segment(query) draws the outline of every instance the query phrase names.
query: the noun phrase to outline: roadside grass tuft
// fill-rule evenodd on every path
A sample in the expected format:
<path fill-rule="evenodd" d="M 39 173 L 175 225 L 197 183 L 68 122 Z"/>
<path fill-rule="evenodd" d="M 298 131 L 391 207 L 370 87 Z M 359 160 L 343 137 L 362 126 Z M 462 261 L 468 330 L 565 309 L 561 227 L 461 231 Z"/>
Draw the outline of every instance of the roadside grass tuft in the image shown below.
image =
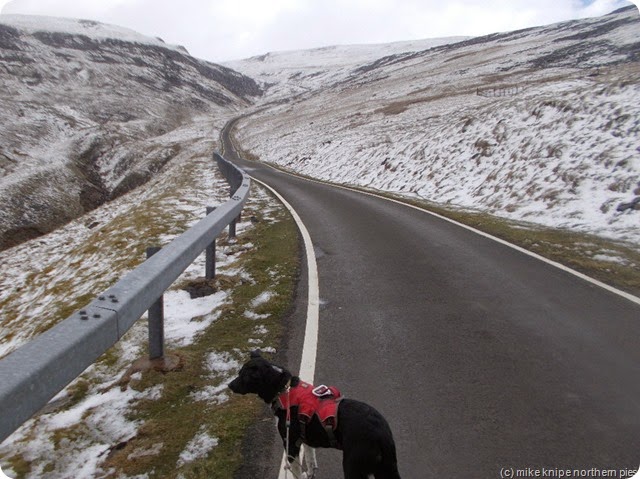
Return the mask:
<path fill-rule="evenodd" d="M 25 459 L 22 455 L 16 455 L 7 459 L 7 462 L 13 471 L 19 476 L 16 477 L 24 477 L 31 472 L 31 466 L 30 462 Z"/>

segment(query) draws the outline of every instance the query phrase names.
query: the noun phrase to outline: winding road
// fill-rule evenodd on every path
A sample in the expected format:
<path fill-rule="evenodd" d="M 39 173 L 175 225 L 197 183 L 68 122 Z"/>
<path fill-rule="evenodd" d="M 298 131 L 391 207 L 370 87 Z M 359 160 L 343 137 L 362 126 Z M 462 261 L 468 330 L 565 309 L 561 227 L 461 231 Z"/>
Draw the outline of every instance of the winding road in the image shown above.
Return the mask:
<path fill-rule="evenodd" d="M 347 396 L 367 401 L 381 411 L 390 422 L 397 444 L 400 472 L 403 478 L 500 478 L 560 469 L 615 470 L 638 468 L 640 461 L 640 305 L 537 259 L 423 211 L 381 198 L 294 177 L 259 163 L 240 159 L 225 135 L 225 157 L 277 191 L 295 208 L 310 233 L 316 254 L 321 301 L 315 383 L 336 384 Z M 299 307 L 290 321 L 288 365 L 295 372 L 304 328 L 303 308 Z M 342 477 L 339 451 L 321 451 L 319 479 Z M 282 451 L 273 447 L 265 453 L 272 456 L 275 478 Z"/>

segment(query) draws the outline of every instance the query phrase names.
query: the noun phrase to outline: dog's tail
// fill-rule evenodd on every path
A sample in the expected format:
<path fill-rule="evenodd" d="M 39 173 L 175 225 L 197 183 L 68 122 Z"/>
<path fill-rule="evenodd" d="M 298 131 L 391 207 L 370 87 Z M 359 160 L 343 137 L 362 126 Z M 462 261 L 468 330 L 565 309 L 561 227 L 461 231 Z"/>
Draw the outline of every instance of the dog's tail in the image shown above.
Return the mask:
<path fill-rule="evenodd" d="M 375 479 L 401 479 L 398 471 L 396 449 L 393 439 L 389 441 L 385 441 L 381 445 L 381 460 L 376 472 L 374 474 Z"/>

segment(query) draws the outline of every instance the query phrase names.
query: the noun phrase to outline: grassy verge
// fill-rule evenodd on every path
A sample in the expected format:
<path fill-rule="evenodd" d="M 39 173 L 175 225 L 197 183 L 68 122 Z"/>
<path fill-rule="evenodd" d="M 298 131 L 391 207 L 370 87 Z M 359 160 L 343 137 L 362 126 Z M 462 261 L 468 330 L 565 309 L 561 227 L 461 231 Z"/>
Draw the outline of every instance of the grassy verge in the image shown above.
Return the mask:
<path fill-rule="evenodd" d="M 162 396 L 157 399 L 140 401 L 130 418 L 142 422 L 136 437 L 113 449 L 104 467 L 112 471 L 109 476 L 148 474 L 148 478 L 230 478 L 242 462 L 241 447 L 245 429 L 255 420 L 264 405 L 254 397 L 230 396 L 229 400 L 221 403 L 197 400 L 193 393 L 220 385 L 225 377 L 216 377 L 206 366 L 206 357 L 212 351 L 231 356 L 241 363 L 253 345 L 248 341 L 256 336 L 257 321 L 244 315 L 249 310 L 262 316 L 258 323 L 265 327 L 260 337 L 262 345 L 278 345 L 281 337 L 281 320 L 291 307 L 298 270 L 298 235 L 295 224 L 285 211 L 274 212 L 275 220 L 260 221 L 247 233 L 238 237 L 238 246 L 252 244 L 239 261 L 242 276 L 219 276 L 218 285 L 229 289 L 232 299 L 219 318 L 192 345 L 170 352 L 181 357 L 184 363 L 181 370 L 165 374 L 154 371 L 145 372 L 141 379 L 131 383 L 130 387 L 142 390 L 162 383 Z M 186 463 L 180 463 L 180 455 L 192 438 L 202 431 L 217 439 L 217 444 L 206 457 Z M 263 292 L 271 293 L 268 302 L 255 307 L 252 301 Z"/>
<path fill-rule="evenodd" d="M 226 382 L 234 370 L 212 368 L 209 358 L 212 352 L 223 358 L 232 366 L 245 362 L 251 349 L 279 347 L 282 334 L 282 318 L 288 314 L 292 304 L 299 272 L 299 236 L 295 223 L 284 208 L 254 189 L 243 213 L 243 222 L 251 217 L 253 225 L 239 228 L 238 238 L 230 240 L 223 235 L 217 239 L 218 254 L 235 257 L 228 267 L 220 266 L 214 285 L 217 290 L 227 292 L 228 298 L 216 313 L 218 317 L 188 345 L 169 349 L 167 356 L 180 359 L 179 369 L 169 372 L 150 369 L 133 375 L 127 384 L 114 382 L 130 364 L 120 356 L 125 353 L 119 343 L 104 354 L 96 363 L 93 372 L 82 376 L 67 389 L 67 395 L 46 412 L 65 413 L 76 405 L 90 403 L 93 397 L 122 388 L 130 388 L 141 393 L 142 398 L 134 401 L 124 410 L 113 410 L 112 414 L 121 414 L 137 425 L 135 435 L 117 444 L 110 444 L 110 449 L 99 457 L 104 478 L 130 477 L 161 478 L 230 478 L 243 462 L 241 445 L 246 429 L 263 410 L 264 405 L 254 397 L 225 396 Z M 69 451 L 70 461 L 77 461 L 74 455 L 94 446 L 104 444 L 106 438 L 100 431 L 109 420 L 94 417 L 92 409 L 88 407 L 79 422 L 44 432 L 53 454 L 32 455 L 27 444 L 37 439 L 39 417 L 47 424 L 47 413 L 35 418 L 35 426 L 18 442 L 0 456 L 1 462 L 9 466 L 18 478 L 39 476 L 41 472 L 54 477 L 69 477 L 65 452 Z M 147 339 L 143 319 L 140 325 L 135 325 L 125 339 L 135 348 Z M 202 454 L 185 458 L 184 454 L 199 436 L 210 442 Z M 180 278 L 172 288 L 183 288 L 190 281 Z M 162 231 L 150 231 L 150 235 L 162 236 Z"/>

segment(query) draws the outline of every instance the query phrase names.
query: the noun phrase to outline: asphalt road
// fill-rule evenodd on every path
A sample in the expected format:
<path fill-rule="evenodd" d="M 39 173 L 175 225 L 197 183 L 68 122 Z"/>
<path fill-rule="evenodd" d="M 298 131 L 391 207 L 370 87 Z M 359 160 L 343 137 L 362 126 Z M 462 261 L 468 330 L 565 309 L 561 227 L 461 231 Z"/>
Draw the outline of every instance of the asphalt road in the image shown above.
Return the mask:
<path fill-rule="evenodd" d="M 565 469 L 590 471 L 637 468 L 640 462 L 640 306 L 536 259 L 426 213 L 382 199 L 293 177 L 258 163 L 239 160 L 227 144 L 224 154 L 254 177 L 272 186 L 295 208 L 311 234 L 318 260 L 320 296 L 322 301 L 315 383 L 336 384 L 347 396 L 371 403 L 387 417 L 396 440 L 402 478 L 489 478 Z M 320 453 L 320 479 L 342 477 L 339 451 Z M 289 349 L 299 346 L 305 318 L 292 318 Z M 292 351 L 287 366 L 295 371 L 300 361 Z M 278 464 L 281 453 L 277 447 L 270 452 Z"/>

